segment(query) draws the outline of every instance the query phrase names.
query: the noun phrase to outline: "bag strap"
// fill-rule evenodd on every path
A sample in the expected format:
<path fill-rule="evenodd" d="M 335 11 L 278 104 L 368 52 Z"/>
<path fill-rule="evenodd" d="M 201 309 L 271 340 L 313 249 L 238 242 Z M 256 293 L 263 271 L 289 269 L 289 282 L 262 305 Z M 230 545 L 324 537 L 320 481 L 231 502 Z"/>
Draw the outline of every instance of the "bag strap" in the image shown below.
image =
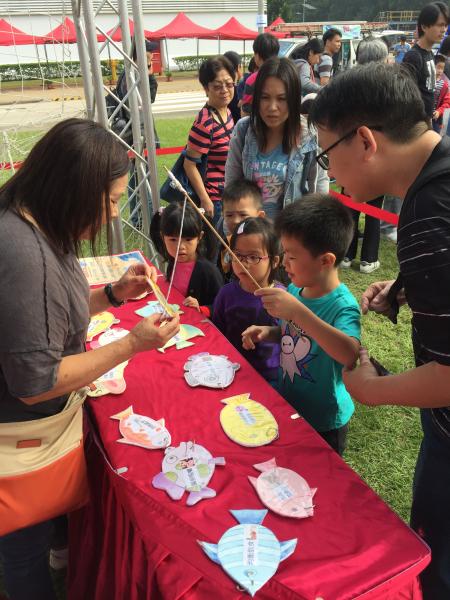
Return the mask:
<path fill-rule="evenodd" d="M 209 112 L 213 112 L 218 118 L 220 123 L 224 130 L 225 134 L 228 138 L 229 141 L 231 137 L 231 134 L 226 127 L 226 126 L 219 111 L 216 108 L 206 105 L 206 109 L 207 108 Z M 212 133 L 211 135 L 211 142 L 212 140 Z"/>

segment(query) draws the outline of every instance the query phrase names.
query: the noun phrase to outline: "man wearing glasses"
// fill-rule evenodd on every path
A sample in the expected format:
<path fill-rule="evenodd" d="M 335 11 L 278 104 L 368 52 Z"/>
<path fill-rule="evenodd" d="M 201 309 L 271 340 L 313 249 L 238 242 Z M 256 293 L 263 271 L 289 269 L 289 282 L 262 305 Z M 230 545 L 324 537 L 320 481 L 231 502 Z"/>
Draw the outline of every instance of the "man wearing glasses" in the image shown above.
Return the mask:
<path fill-rule="evenodd" d="M 347 389 L 356 400 L 367 405 L 393 404 L 420 408 L 424 435 L 415 472 L 411 524 L 432 548 L 432 563 L 421 575 L 425 600 L 442 600 L 450 598 L 450 236 L 450 138 L 442 137 L 430 129 L 420 92 L 408 72 L 399 66 L 374 63 L 347 71 L 329 83 L 319 94 L 311 109 L 310 118 L 317 128 L 322 152 L 316 159 L 357 202 L 364 202 L 386 193 L 403 199 L 398 231 L 399 276 L 396 281 L 374 282 L 362 296 L 361 306 L 363 314 L 371 310 L 396 320 L 399 305 L 407 302 L 412 312 L 412 336 L 416 368 L 403 373 L 381 377 L 371 364 L 366 349 L 361 350 L 359 367 L 344 370 L 343 377 Z"/>

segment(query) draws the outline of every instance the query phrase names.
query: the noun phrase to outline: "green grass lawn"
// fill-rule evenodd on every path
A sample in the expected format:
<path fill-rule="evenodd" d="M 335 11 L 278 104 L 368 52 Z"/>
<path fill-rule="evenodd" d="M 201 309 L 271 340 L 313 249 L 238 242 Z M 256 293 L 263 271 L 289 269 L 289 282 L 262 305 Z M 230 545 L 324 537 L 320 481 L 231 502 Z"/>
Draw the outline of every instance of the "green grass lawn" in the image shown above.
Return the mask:
<path fill-rule="evenodd" d="M 349 443 L 345 458 L 354 469 L 403 519 L 408 519 L 411 496 L 412 475 L 421 435 L 417 410 L 412 409 L 384 407 L 380 408 L 367 408 L 358 405 L 350 424 Z M 410 314 L 408 309 L 402 309 L 398 325 L 394 326 L 385 318 L 372 315 L 362 317 L 363 343 L 374 357 L 393 373 L 413 367 L 413 356 L 410 340 Z M 347 284 L 358 300 L 368 284 L 372 281 L 395 278 L 397 271 L 397 262 L 394 244 L 382 240 L 380 248 L 381 268 L 373 274 L 365 275 L 354 269 L 341 270 L 342 281 Z M 156 119 L 156 127 L 163 146 L 167 147 L 184 145 L 193 117 L 167 119 Z M 11 150 L 14 160 L 23 159 L 24 153 L 37 138 L 35 131 L 19 133 Z M 164 164 L 170 168 L 176 160 L 176 154 L 157 157 L 159 184 L 165 180 Z M 145 249 L 145 245 L 139 237 L 125 228 L 124 233 L 128 249 L 139 247 Z M 0 161 L 6 160 L 4 148 L 0 153 Z M 8 172 L 0 172 L 0 177 L 4 179 L 9 176 Z"/>

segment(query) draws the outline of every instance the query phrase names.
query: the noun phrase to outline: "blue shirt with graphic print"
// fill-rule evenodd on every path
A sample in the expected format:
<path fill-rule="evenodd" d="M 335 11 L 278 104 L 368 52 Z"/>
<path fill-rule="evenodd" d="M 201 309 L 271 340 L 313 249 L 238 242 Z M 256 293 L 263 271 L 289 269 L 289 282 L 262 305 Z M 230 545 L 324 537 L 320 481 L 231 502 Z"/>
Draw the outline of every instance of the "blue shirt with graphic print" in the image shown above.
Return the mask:
<path fill-rule="evenodd" d="M 342 381 L 342 371 L 343 365 L 334 360 L 312 339 L 305 333 L 294 328 L 285 321 L 281 321 L 281 346 L 279 376 L 279 392 L 312 427 L 321 432 L 328 431 L 344 426 L 350 419 L 354 411 L 353 402 Z M 302 289 L 290 284 L 286 290 L 308 308 L 320 319 L 351 337 L 360 340 L 360 310 L 356 300 L 345 284 L 341 284 L 328 294 L 319 298 L 306 298 L 302 296 Z M 297 324 L 301 329 L 301 323 Z"/>
<path fill-rule="evenodd" d="M 253 179 L 256 182 L 262 193 L 263 207 L 268 218 L 273 219 L 276 217 L 281 207 L 287 173 L 288 155 L 283 152 L 282 145 L 279 145 L 269 153 L 263 153 L 259 150 L 252 165 Z"/>

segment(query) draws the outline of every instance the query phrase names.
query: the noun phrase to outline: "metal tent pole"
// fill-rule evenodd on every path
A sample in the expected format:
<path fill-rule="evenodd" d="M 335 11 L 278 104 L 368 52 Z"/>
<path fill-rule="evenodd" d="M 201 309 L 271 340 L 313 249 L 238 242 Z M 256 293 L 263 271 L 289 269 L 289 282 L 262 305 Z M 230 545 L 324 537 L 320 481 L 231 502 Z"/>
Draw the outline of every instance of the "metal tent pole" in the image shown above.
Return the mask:
<path fill-rule="evenodd" d="M 83 31 L 81 21 L 81 11 L 80 0 L 72 0 L 72 9 L 74 22 L 76 30 L 78 51 L 83 80 L 83 85 L 85 96 L 87 115 L 89 119 L 93 119 L 95 110 L 94 99 L 94 95 L 91 76 L 89 56 L 86 38 Z"/>
<path fill-rule="evenodd" d="M 135 26 L 135 41 L 136 45 L 138 69 L 140 77 L 139 88 L 141 93 L 144 129 L 147 151 L 147 160 L 150 176 L 150 183 L 153 207 L 154 212 L 159 209 L 160 204 L 159 199 L 159 187 L 155 149 L 156 149 L 150 91 L 145 43 L 142 4 L 141 0 L 132 0 L 132 4 L 133 18 Z M 146 227 L 144 219 L 144 228 L 149 232 L 149 219 Z M 145 211 L 142 212 L 145 220 Z"/>

